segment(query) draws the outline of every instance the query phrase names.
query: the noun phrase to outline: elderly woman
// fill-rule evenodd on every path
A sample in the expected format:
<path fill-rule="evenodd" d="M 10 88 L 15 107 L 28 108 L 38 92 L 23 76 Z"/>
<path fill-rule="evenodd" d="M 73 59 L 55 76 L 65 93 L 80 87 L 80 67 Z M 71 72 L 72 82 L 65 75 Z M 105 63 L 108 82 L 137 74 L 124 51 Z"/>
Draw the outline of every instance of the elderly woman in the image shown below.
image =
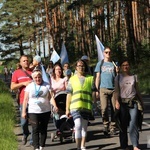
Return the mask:
<path fill-rule="evenodd" d="M 75 75 L 70 78 L 67 88 L 67 99 L 66 110 L 66 114 L 69 118 L 70 113 L 73 118 L 75 126 L 75 137 L 77 148 L 77 150 L 86 150 L 85 146 L 87 130 L 88 122 L 90 115 L 88 115 L 92 113 L 92 90 L 93 80 L 93 76 L 89 75 L 86 75 L 85 72 L 87 72 L 87 68 L 88 70 L 86 63 L 82 60 L 78 60 L 76 64 L 76 68 L 77 72 Z"/>
<path fill-rule="evenodd" d="M 50 108 L 51 110 L 49 99 L 50 101 L 50 85 L 42 80 L 42 74 L 40 70 L 34 70 L 32 74 L 33 82 L 32 82 L 27 86 L 25 90 L 25 94 L 24 98 L 22 116 L 23 118 L 27 118 L 29 114 L 29 122 L 30 122 L 32 127 L 32 131 L 33 145 L 35 150 L 42 150 L 45 145 L 46 140 L 47 136 L 47 126 L 49 121 L 50 115 Z M 28 115 L 26 114 L 26 110 L 28 106 Z"/>

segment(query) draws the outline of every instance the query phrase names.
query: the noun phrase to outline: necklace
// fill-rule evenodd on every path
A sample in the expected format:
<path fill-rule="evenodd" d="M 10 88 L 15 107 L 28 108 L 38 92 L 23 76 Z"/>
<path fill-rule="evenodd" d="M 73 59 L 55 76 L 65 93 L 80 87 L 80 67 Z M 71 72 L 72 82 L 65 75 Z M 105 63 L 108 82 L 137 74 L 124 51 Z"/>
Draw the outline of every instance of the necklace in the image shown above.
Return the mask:
<path fill-rule="evenodd" d="M 41 84 L 37 90 L 37 87 L 35 83 L 34 82 L 35 92 L 35 96 L 38 98 L 40 95 L 39 94 L 41 86 Z"/>

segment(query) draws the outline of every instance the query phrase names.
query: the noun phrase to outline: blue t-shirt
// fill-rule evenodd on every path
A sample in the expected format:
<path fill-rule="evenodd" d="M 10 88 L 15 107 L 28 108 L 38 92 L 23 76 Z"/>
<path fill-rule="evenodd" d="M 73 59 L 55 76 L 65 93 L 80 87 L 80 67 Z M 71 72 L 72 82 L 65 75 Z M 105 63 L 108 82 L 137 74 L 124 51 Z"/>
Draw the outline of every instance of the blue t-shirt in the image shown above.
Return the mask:
<path fill-rule="evenodd" d="M 100 60 L 97 64 L 94 72 L 100 72 L 101 75 L 100 76 L 101 79 L 99 80 L 101 81 L 100 84 L 100 88 L 103 88 L 114 89 L 114 85 L 115 71 L 115 67 L 112 62 L 103 62 L 102 66 L 101 65 L 102 62 Z"/>

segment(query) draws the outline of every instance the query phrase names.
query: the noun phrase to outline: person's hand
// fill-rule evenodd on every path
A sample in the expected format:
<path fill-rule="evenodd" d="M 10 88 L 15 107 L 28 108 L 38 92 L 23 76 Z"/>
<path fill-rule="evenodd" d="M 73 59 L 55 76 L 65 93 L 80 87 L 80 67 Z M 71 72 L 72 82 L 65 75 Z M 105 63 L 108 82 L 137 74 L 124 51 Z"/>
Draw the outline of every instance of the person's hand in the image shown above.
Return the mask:
<path fill-rule="evenodd" d="M 27 117 L 26 113 L 27 112 L 22 112 L 22 118 L 26 119 L 26 115 Z"/>
<path fill-rule="evenodd" d="M 22 83 L 24 84 L 22 85 L 26 86 L 33 81 L 27 81 Z"/>
<path fill-rule="evenodd" d="M 116 73 L 119 73 L 119 68 L 120 67 L 116 66 Z"/>
<path fill-rule="evenodd" d="M 54 112 L 58 112 L 58 107 L 56 105 L 54 108 Z"/>
<path fill-rule="evenodd" d="M 117 100 L 115 105 L 116 109 L 118 109 L 119 111 L 120 107 L 120 104 Z"/>
<path fill-rule="evenodd" d="M 66 110 L 66 116 L 69 117 L 70 117 L 70 110 Z"/>
<path fill-rule="evenodd" d="M 97 90 L 96 92 L 96 98 L 99 98 L 100 96 L 99 92 Z"/>
<path fill-rule="evenodd" d="M 144 110 L 145 109 L 143 101 L 141 99 L 141 105 L 144 112 Z"/>

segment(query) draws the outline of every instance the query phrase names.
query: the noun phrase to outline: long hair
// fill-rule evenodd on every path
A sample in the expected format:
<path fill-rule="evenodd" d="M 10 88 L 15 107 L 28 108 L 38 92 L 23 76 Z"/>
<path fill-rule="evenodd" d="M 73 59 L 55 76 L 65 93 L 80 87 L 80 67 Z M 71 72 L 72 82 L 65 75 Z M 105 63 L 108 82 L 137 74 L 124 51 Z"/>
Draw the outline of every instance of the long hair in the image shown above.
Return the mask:
<path fill-rule="evenodd" d="M 59 77 L 63 78 L 64 77 L 63 74 L 63 69 L 61 64 L 60 63 L 56 63 L 53 68 L 53 78 L 56 79 L 56 77 L 55 70 L 58 65 L 61 69 L 61 76 Z"/>

